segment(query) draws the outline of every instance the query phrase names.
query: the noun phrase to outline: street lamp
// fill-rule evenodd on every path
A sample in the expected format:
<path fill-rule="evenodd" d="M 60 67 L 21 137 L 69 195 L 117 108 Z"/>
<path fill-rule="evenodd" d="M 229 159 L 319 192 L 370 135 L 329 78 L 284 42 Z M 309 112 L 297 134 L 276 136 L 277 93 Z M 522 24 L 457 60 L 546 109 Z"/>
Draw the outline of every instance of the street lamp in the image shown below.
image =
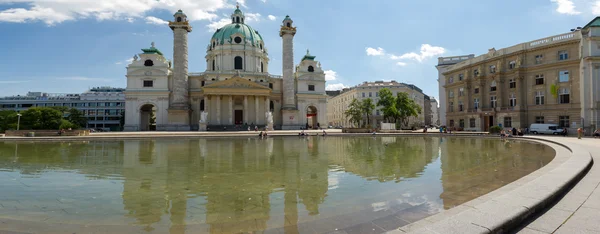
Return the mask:
<path fill-rule="evenodd" d="M 17 131 L 19 130 L 20 126 L 20 119 L 22 115 L 19 113 L 16 115 L 18 116 Z"/>

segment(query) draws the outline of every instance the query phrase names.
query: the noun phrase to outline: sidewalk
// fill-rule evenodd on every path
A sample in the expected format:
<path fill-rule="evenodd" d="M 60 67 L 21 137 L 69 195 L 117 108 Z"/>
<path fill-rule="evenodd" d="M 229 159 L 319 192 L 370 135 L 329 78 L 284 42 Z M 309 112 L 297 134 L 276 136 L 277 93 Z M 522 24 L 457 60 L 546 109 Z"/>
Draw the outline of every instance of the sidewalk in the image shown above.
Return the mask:
<path fill-rule="evenodd" d="M 524 224 L 523 228 L 515 232 L 524 234 L 547 233 L 600 233 L 600 191 L 599 187 L 600 181 L 600 139 L 586 138 L 579 140 L 575 137 L 557 139 L 557 137 L 546 137 L 546 138 L 580 146 L 589 152 L 594 160 L 594 164 L 585 176 L 558 202 L 544 213 Z"/>

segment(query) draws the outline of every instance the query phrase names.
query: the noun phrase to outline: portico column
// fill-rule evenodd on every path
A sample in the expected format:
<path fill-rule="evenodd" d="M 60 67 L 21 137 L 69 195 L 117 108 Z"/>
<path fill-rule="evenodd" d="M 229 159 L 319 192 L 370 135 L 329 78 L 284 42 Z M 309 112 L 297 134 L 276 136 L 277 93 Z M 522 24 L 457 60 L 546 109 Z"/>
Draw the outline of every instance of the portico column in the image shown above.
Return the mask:
<path fill-rule="evenodd" d="M 248 122 L 248 104 L 247 95 L 244 95 L 243 114 L 244 124 L 247 124 Z"/>
<path fill-rule="evenodd" d="M 221 96 L 219 95 L 214 96 L 216 97 L 216 121 L 217 125 L 220 125 L 221 123 L 221 119 L 220 110 L 221 104 L 220 102 Z"/>
<path fill-rule="evenodd" d="M 259 103 L 258 96 L 255 96 L 255 120 L 257 125 L 259 123 L 258 119 L 259 121 Z"/>
<path fill-rule="evenodd" d="M 209 107 L 208 103 L 209 99 L 208 100 L 208 95 L 204 95 L 204 111 L 207 112 L 210 110 Z M 206 117 L 208 118 L 204 121 L 208 122 L 210 118 L 209 117 L 208 114 Z"/>
<path fill-rule="evenodd" d="M 229 105 L 228 103 L 229 109 L 228 107 L 229 111 L 229 115 L 228 113 L 229 119 L 229 124 L 232 125 L 233 123 L 233 96 L 230 95 L 229 98 Z"/>
<path fill-rule="evenodd" d="M 265 109 L 266 111 L 264 112 L 270 112 L 270 99 L 269 97 L 265 97 Z"/>

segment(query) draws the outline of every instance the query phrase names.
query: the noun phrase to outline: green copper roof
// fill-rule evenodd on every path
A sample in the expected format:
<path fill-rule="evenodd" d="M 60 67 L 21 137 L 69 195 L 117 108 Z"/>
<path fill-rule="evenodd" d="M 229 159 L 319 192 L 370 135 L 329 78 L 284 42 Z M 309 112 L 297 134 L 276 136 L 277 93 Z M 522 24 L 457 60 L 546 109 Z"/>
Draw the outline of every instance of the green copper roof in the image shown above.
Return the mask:
<path fill-rule="evenodd" d="M 234 14 L 238 14 L 243 15 L 243 13 L 239 8 L 235 10 L 234 13 Z"/>
<path fill-rule="evenodd" d="M 600 17 L 596 17 L 596 18 L 583 27 L 584 29 L 590 27 L 600 27 Z"/>
<path fill-rule="evenodd" d="M 158 54 L 162 56 L 163 55 L 158 49 L 154 47 L 154 41 L 151 45 L 151 47 L 147 49 L 143 49 L 141 50 L 145 53 L 143 54 Z"/>
<path fill-rule="evenodd" d="M 290 15 L 286 15 L 286 18 L 285 16 L 284 21 L 286 20 L 290 20 L 292 19 L 288 16 Z"/>
<path fill-rule="evenodd" d="M 231 35 L 238 33 L 244 36 L 246 40 L 251 40 L 249 41 L 253 44 L 263 40 L 261 36 L 258 32 L 248 25 L 241 23 L 233 23 L 224 26 L 216 31 L 212 37 L 211 42 L 213 38 L 218 41 L 220 45 L 221 44 L 232 41 Z M 231 42 L 234 43 L 236 42 Z"/>
<path fill-rule="evenodd" d="M 301 61 L 307 60 L 314 61 L 314 58 L 315 60 L 316 56 L 311 56 L 309 52 L 309 50 L 307 50 L 307 52 L 305 56 L 303 57 Z"/>

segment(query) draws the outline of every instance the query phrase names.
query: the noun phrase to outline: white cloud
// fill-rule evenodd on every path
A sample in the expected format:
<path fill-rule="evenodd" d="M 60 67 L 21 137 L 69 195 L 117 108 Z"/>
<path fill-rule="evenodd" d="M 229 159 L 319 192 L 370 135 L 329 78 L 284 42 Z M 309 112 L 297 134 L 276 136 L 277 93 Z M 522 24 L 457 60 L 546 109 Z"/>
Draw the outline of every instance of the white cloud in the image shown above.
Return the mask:
<path fill-rule="evenodd" d="M 93 18 L 99 20 L 122 20 L 130 22 L 137 18 L 144 18 L 147 12 L 159 10 L 165 10 L 173 13 L 180 9 L 184 9 L 189 19 L 193 21 L 200 20 L 213 20 L 217 18 L 215 11 L 235 7 L 226 0 L 120 0 L 104 0 L 100 1 L 78 0 L 0 0 L 0 5 L 8 5 L 7 9 L 0 10 L 0 21 L 16 23 L 21 23 L 41 21 L 49 25 L 54 25 L 66 21 L 87 18 Z M 24 7 L 20 7 L 10 8 L 12 4 L 27 5 Z M 242 6 L 245 6 L 245 1 L 239 1 Z"/>
<path fill-rule="evenodd" d="M 420 51 L 418 54 L 413 52 L 402 54 L 404 55 L 398 56 L 394 56 L 393 60 L 394 59 L 409 59 L 416 60 L 420 62 L 428 58 L 444 54 L 446 51 L 444 48 L 436 46 L 432 46 L 428 44 L 422 44 Z"/>
<path fill-rule="evenodd" d="M 377 49 L 369 47 L 367 47 L 366 50 L 367 55 L 372 56 L 380 56 L 385 54 L 385 52 L 383 48 L 379 47 Z"/>
<path fill-rule="evenodd" d="M 553 2 L 557 4 L 557 6 L 556 11 L 561 14 L 576 15 L 580 14 L 581 12 L 575 10 L 575 6 L 572 0 L 551 0 L 551 2 Z"/>
<path fill-rule="evenodd" d="M 325 80 L 328 81 L 336 80 L 337 78 L 337 73 L 335 71 L 331 70 L 326 70 L 325 72 L 324 70 L 325 76 Z"/>
<path fill-rule="evenodd" d="M 272 15 L 268 15 L 269 20 L 273 20 L 272 21 L 276 20 L 276 17 Z"/>
<path fill-rule="evenodd" d="M 167 25 L 168 23 L 168 21 L 163 20 L 159 18 L 151 16 L 149 16 L 145 18 L 147 24 L 163 25 Z"/>
<path fill-rule="evenodd" d="M 408 64 L 404 62 L 397 62 L 396 64 L 399 66 L 405 66 Z"/>
<path fill-rule="evenodd" d="M 211 32 L 216 30 L 226 25 L 231 23 L 231 19 L 225 18 L 223 18 L 218 21 L 215 21 L 210 23 L 205 27 L 208 27 Z"/>
<path fill-rule="evenodd" d="M 256 22 L 260 21 L 261 15 L 262 14 L 256 13 L 245 13 L 245 18 L 247 22 Z"/>
<path fill-rule="evenodd" d="M 338 84 L 329 84 L 326 86 L 326 90 L 332 91 L 335 90 L 340 90 L 344 88 L 348 88 L 349 87 L 341 83 L 336 83 Z"/>
<path fill-rule="evenodd" d="M 592 8 L 592 13 L 595 15 L 600 15 L 600 0 L 597 0 L 594 4 Z"/>
<path fill-rule="evenodd" d="M 123 61 L 121 61 L 114 63 L 117 65 L 126 64 L 130 64 L 133 60 L 133 58 L 130 58 Z"/>
<path fill-rule="evenodd" d="M 266 0 L 260 0 L 264 3 L 266 3 Z"/>
<path fill-rule="evenodd" d="M 87 81 L 104 82 L 109 82 L 114 80 L 112 79 L 98 78 L 82 77 L 76 76 L 78 77 L 71 77 L 55 78 L 58 80 L 62 80 L 79 81 Z"/>
<path fill-rule="evenodd" d="M 31 82 L 31 80 L 7 80 L 3 81 L 0 81 L 0 84 L 18 84 Z"/>

